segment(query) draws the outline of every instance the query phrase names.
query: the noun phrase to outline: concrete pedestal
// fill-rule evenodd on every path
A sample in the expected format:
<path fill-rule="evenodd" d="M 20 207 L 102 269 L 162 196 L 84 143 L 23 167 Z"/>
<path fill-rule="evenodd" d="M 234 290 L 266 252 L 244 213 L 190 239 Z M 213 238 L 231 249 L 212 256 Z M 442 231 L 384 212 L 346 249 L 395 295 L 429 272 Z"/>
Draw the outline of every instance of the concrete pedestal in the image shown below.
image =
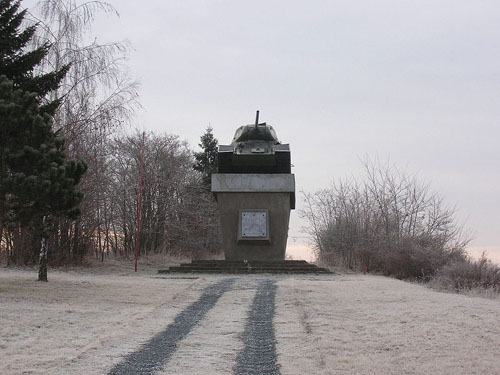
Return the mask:
<path fill-rule="evenodd" d="M 285 256 L 290 214 L 290 210 L 295 208 L 295 182 L 293 174 L 212 174 L 212 190 L 218 203 L 223 240 L 223 248 L 226 260 L 283 260 Z"/>

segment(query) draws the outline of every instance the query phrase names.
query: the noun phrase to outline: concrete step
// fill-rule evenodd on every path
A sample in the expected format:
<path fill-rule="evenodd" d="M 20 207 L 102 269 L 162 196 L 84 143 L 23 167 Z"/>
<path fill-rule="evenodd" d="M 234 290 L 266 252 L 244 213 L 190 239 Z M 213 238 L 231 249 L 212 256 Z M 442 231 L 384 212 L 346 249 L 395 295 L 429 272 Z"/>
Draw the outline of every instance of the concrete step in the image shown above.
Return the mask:
<path fill-rule="evenodd" d="M 241 263 L 264 264 L 311 264 L 304 260 L 251 260 L 229 259 L 200 259 L 196 260 L 192 260 L 190 264 L 193 263 L 207 264 L 222 263 L 226 264 L 231 263 Z"/>
<path fill-rule="evenodd" d="M 255 261 L 229 260 L 203 261 L 195 260 L 189 263 L 181 263 L 180 266 L 199 267 L 265 267 L 316 267 L 316 265 L 309 263 L 305 261 Z"/>
<path fill-rule="evenodd" d="M 333 274 L 328 270 L 301 260 L 297 261 L 293 260 L 279 261 L 261 261 L 217 260 L 203 261 L 197 260 L 190 263 L 183 263 L 179 266 L 173 266 L 166 270 L 159 270 L 158 273 L 206 273 L 215 274 L 219 273 L 224 274 L 246 274 L 261 273 L 284 274 Z"/>
<path fill-rule="evenodd" d="M 288 268 L 294 268 L 298 267 L 303 268 L 316 268 L 317 266 L 310 264 L 285 265 L 275 264 L 265 264 L 261 263 L 257 264 L 253 263 L 245 263 L 215 264 L 208 265 L 193 263 L 194 264 L 186 263 L 181 263 L 180 267 L 200 268 L 223 267 L 234 267 L 238 268 L 259 267 L 265 267 Z"/>
<path fill-rule="evenodd" d="M 213 273 L 219 272 L 223 273 L 227 272 L 232 273 L 263 273 L 261 272 L 276 273 L 329 273 L 329 271 L 325 269 L 319 268 L 290 268 L 268 267 L 251 267 L 247 268 L 235 267 L 227 267 L 223 268 L 219 267 L 215 268 L 199 268 L 177 267 L 170 267 L 168 271 L 171 273 L 176 272 L 176 273 L 189 272 L 208 272 Z"/>

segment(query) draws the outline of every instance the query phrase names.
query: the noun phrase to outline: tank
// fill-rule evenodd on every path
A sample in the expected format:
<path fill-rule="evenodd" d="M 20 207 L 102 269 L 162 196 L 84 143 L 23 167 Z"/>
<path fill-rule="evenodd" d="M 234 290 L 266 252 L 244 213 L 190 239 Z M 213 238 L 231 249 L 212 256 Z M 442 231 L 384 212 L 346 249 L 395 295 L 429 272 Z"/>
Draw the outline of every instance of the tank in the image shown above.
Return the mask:
<path fill-rule="evenodd" d="M 291 162 L 290 149 L 288 144 L 282 144 L 278 139 L 275 131 L 273 127 L 265 123 L 259 123 L 259 111 L 257 111 L 255 123 L 241 126 L 237 129 L 230 145 L 220 145 L 218 151 L 218 173 L 238 173 L 269 174 L 291 174 Z"/>

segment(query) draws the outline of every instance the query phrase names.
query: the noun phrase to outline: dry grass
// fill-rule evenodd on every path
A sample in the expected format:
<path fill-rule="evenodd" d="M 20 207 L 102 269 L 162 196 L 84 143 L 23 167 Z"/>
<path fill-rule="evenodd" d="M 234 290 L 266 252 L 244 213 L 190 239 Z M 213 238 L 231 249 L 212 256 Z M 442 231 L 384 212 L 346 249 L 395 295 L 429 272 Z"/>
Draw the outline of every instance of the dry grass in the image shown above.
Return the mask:
<path fill-rule="evenodd" d="M 138 273 L 156 273 L 158 269 L 165 269 L 171 266 L 177 266 L 183 262 L 189 262 L 191 259 L 187 257 L 179 256 L 174 256 L 166 254 L 152 254 L 150 255 L 138 257 Z M 135 259 L 132 255 L 130 258 L 118 257 L 113 257 L 105 258 L 103 263 L 102 261 L 95 259 L 90 259 L 88 262 L 88 272 L 104 273 L 127 272 L 134 271 Z"/>
<path fill-rule="evenodd" d="M 49 280 L 51 271 L 57 270 L 64 272 L 76 272 L 99 275 L 116 274 L 126 275 L 131 274 L 135 274 L 134 270 L 135 260 L 133 256 L 128 258 L 124 257 L 118 257 L 110 256 L 102 260 L 94 258 L 85 258 L 81 264 L 77 265 L 68 265 L 57 267 L 51 267 L 49 262 Z M 156 274 L 159 269 L 166 269 L 172 266 L 178 266 L 180 263 L 192 261 L 188 257 L 165 255 L 167 254 L 153 254 L 146 256 L 141 256 L 138 261 L 137 274 L 141 275 L 148 274 Z M 13 269 L 30 271 L 36 274 L 38 271 L 38 265 L 28 266 L 9 266 L 0 263 L 1 266 L 7 269 Z"/>

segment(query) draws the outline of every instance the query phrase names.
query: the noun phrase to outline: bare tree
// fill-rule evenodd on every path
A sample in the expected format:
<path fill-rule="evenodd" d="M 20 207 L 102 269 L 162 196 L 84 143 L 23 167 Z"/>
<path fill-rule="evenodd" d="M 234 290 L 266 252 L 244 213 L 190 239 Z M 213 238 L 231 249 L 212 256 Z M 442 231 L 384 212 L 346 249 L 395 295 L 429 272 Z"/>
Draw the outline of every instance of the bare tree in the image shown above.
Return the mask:
<path fill-rule="evenodd" d="M 78 3 L 73 0 L 40 0 L 36 6 L 37 14 L 30 12 L 31 17 L 38 25 L 35 41 L 39 44 L 47 43 L 52 45 L 41 69 L 53 70 L 69 64 L 70 69 L 57 92 L 53 92 L 54 98 L 63 97 L 62 103 L 56 115 L 56 126 L 60 133 L 72 144 L 91 133 L 99 131 L 101 136 L 121 127 L 124 122 L 129 119 L 134 110 L 138 105 L 137 82 L 131 79 L 125 65 L 130 48 L 127 42 L 115 42 L 100 44 L 91 34 L 92 23 L 97 13 L 102 12 L 111 15 L 119 15 L 110 3 L 99 1 L 89 1 Z"/>
<path fill-rule="evenodd" d="M 37 32 L 34 40 L 37 45 L 50 44 L 50 48 L 46 58 L 39 68 L 42 72 L 69 65 L 69 70 L 59 88 L 48 100 L 62 98 L 54 119 L 56 131 L 65 138 L 67 151 L 70 156 L 82 159 L 88 164 L 88 172 L 80 185 L 85 197 L 81 205 L 82 215 L 76 222 L 61 219 L 55 240 L 54 257 L 63 263 L 71 259 L 78 261 L 88 252 L 92 250 L 96 256 L 104 254 L 104 249 L 109 250 L 112 243 L 109 235 L 111 222 L 110 217 L 112 211 L 106 193 L 109 188 L 109 156 L 111 148 L 110 144 L 113 134 L 125 124 L 139 105 L 137 91 L 138 83 L 131 79 L 126 67 L 126 60 L 131 46 L 126 42 L 99 43 L 96 37 L 91 35 L 93 21 L 99 12 L 115 17 L 118 13 L 112 5 L 104 1 L 41 0 L 30 14 L 32 21 L 38 24 Z"/>
<path fill-rule="evenodd" d="M 141 216 L 140 254 L 159 253 L 173 253 L 196 257 L 220 251 L 220 235 L 214 200 L 203 185 L 201 173 L 195 171 L 192 167 L 194 159 L 186 143 L 179 140 L 178 136 L 168 135 L 157 135 L 151 132 L 146 135 L 143 198 Z M 135 134 L 115 139 L 113 147 L 113 158 L 111 162 L 112 178 L 111 197 L 113 212 L 112 226 L 119 231 L 123 253 L 132 254 L 135 241 L 135 227 L 137 219 L 137 197 L 142 135 L 138 130 Z"/>
<path fill-rule="evenodd" d="M 353 179 L 333 182 L 331 188 L 312 193 L 303 193 L 306 205 L 301 214 L 310 224 L 305 229 L 312 237 L 320 258 L 328 263 L 340 265 L 347 268 L 365 267 L 400 277 L 424 277 L 434 274 L 438 269 L 451 260 L 463 258 L 468 240 L 463 234 L 462 227 L 456 224 L 454 208 L 446 207 L 441 196 L 431 192 L 428 184 L 424 184 L 415 176 L 408 175 L 394 167 L 384 166 L 368 160 L 364 164 L 366 175 L 362 183 Z"/>

